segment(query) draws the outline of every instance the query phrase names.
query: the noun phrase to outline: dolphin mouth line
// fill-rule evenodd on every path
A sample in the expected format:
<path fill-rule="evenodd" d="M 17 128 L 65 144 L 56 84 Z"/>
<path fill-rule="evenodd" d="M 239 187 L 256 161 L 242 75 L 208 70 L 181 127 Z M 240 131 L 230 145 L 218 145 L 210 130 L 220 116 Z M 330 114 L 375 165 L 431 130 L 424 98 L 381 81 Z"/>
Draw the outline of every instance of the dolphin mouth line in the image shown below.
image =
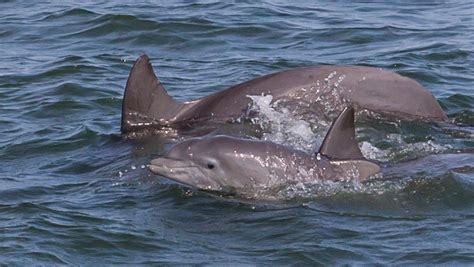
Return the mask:
<path fill-rule="evenodd" d="M 152 162 L 155 161 L 169 161 L 180 162 L 184 162 L 184 160 L 178 158 L 174 158 L 165 156 L 162 156 L 151 160 L 150 163 L 153 164 Z"/>
<path fill-rule="evenodd" d="M 178 159 L 163 157 L 152 160 L 147 166 L 148 168 L 153 167 L 163 169 L 179 169 L 194 168 L 198 168 L 198 166 L 190 163 L 184 165 L 186 162 L 182 160 Z M 173 162 L 175 164 L 183 164 L 181 165 L 173 166 Z M 159 163 L 155 162 L 159 160 Z M 172 165 L 172 167 L 168 166 Z"/>
<path fill-rule="evenodd" d="M 170 163 L 187 163 L 184 161 L 179 159 L 169 158 L 164 157 L 162 158 L 158 158 L 151 161 L 147 166 L 154 166 L 159 167 L 163 166 L 164 167 L 168 165 L 166 164 L 157 164 L 153 163 L 153 161 L 158 160 L 162 160 L 169 164 Z M 197 165 L 193 164 L 189 164 L 184 166 L 177 166 L 172 168 L 183 168 L 194 167 L 198 167 Z"/>
<path fill-rule="evenodd" d="M 194 169 L 198 171 L 201 171 L 198 166 L 190 162 L 179 159 L 165 157 L 162 157 L 151 160 L 147 166 L 149 170 L 156 174 L 158 174 L 169 178 L 173 178 L 174 174 L 182 172 L 187 170 Z"/>
<path fill-rule="evenodd" d="M 193 168 L 197 168 L 199 167 L 195 165 L 181 166 L 171 167 L 159 165 L 149 164 L 147 166 L 149 169 L 156 170 L 157 168 L 163 170 L 176 170 Z"/>

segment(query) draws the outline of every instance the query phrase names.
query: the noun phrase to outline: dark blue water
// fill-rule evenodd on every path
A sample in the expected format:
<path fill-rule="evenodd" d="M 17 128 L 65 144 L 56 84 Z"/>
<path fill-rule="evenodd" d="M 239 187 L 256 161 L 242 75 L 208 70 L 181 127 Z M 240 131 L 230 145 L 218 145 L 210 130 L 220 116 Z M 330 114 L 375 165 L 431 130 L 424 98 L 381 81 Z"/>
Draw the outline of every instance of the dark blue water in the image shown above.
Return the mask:
<path fill-rule="evenodd" d="M 0 263 L 8 265 L 208 264 L 221 265 L 280 265 L 385 264 L 473 264 L 474 255 L 474 155 L 456 151 L 474 146 L 474 4 L 468 1 L 364 3 L 345 2 L 277 1 L 222 3 L 218 1 L 144 1 L 139 3 L 120 1 L 34 1 L 0 0 Z M 351 64 L 381 67 L 415 79 L 434 94 L 454 123 L 449 125 L 371 122 L 358 131 L 364 155 L 386 162 L 381 180 L 364 185 L 339 185 L 321 188 L 290 188 L 275 193 L 281 200 L 268 202 L 220 197 L 189 189 L 149 173 L 144 166 L 152 157 L 162 154 L 176 140 L 156 137 L 143 140 L 125 140 L 120 134 L 121 101 L 126 80 L 134 60 L 143 53 L 149 54 L 159 78 L 172 95 L 181 100 L 194 99 L 260 75 L 293 67 L 323 64 Z"/>

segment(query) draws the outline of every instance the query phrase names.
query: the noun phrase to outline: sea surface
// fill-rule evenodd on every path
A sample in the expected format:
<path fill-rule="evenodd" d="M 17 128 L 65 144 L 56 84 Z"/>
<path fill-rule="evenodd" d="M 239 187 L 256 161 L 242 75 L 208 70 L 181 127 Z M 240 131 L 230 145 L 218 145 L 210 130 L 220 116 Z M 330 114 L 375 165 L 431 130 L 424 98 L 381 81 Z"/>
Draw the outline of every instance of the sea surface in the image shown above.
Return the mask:
<path fill-rule="evenodd" d="M 360 1 L 282 1 L 40 1 L 0 0 L 0 266 L 74 265 L 93 266 L 122 264 L 127 265 L 349 265 L 370 264 L 393 265 L 474 265 L 474 154 L 468 149 L 474 147 L 474 3 L 470 1 L 386 1 L 379 3 Z M 323 64 L 349 64 L 379 67 L 413 78 L 433 93 L 449 116 L 451 123 L 439 124 L 374 121 L 358 125 L 358 139 L 365 156 L 383 162 L 383 174 L 369 184 L 322 184 L 313 188 L 292 186 L 275 191 L 276 200 L 268 201 L 215 195 L 187 188 L 150 173 L 144 166 L 153 158 L 166 152 L 180 137 L 152 137 L 136 140 L 124 139 L 120 133 L 121 106 L 124 87 L 131 67 L 138 56 L 148 54 L 158 76 L 170 95 L 180 100 L 195 99 L 261 75 L 290 68 Z M 314 139 L 305 134 L 314 130 L 308 123 L 271 111 L 260 118 L 268 125 L 265 139 L 310 150 L 317 146 L 324 134 L 316 133 Z"/>

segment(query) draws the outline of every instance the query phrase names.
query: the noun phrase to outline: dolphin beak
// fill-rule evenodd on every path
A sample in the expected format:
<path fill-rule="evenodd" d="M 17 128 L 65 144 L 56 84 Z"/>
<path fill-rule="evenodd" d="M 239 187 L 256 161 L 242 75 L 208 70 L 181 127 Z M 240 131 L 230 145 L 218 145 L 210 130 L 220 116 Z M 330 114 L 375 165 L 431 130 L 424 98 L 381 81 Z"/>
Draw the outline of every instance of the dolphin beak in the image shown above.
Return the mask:
<path fill-rule="evenodd" d="M 205 175 L 200 169 L 200 168 L 191 162 L 186 160 L 175 159 L 163 157 L 151 160 L 148 166 L 149 170 L 155 174 L 157 174 L 186 185 L 208 190 L 216 190 L 220 189 L 220 185 Z"/>
<path fill-rule="evenodd" d="M 173 170 L 179 168 L 177 169 L 182 168 L 193 167 L 192 165 L 184 161 L 176 159 L 164 158 L 158 158 L 150 161 L 150 163 L 148 166 L 149 170 L 156 174 L 162 175 L 168 177 L 169 177 L 170 173 L 173 173 Z"/>

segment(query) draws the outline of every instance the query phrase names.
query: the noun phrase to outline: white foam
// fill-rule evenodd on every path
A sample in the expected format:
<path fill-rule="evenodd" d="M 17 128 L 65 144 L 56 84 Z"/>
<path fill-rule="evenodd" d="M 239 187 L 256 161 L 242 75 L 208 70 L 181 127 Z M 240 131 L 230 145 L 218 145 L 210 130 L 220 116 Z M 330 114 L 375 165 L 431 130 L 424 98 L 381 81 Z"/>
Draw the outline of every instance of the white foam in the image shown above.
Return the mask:
<path fill-rule="evenodd" d="M 400 156 L 407 155 L 411 158 L 415 155 L 417 157 L 425 156 L 426 155 L 436 153 L 440 153 L 447 150 L 452 149 L 452 146 L 447 144 L 438 144 L 431 140 L 424 142 L 411 143 L 407 143 L 397 135 L 389 135 L 386 141 L 391 141 L 392 145 L 389 149 L 384 150 L 376 147 L 370 143 L 365 141 L 361 145 L 361 151 L 364 157 L 374 160 L 385 161 L 391 161 Z"/>
<path fill-rule="evenodd" d="M 387 158 L 388 154 L 389 151 L 380 149 L 372 145 L 371 143 L 365 141 L 361 144 L 360 148 L 362 153 L 365 158 L 375 160 L 382 160 Z"/>
<path fill-rule="evenodd" d="M 264 140 L 286 145 L 308 152 L 313 152 L 317 150 L 322 142 L 328 125 L 323 121 L 311 121 L 311 123 L 302 119 L 290 111 L 286 108 L 280 107 L 278 101 L 273 102 L 273 95 L 247 95 L 253 101 L 250 110 L 257 113 L 257 117 L 253 118 L 253 122 L 260 125 L 264 131 L 262 138 Z M 389 149 L 381 149 L 366 141 L 362 142 L 360 146 L 362 154 L 368 159 L 384 161 L 389 161 L 404 154 L 413 154 L 420 156 L 430 153 L 438 153 L 451 148 L 451 145 L 438 144 L 430 140 L 425 142 L 411 143 L 406 143 L 400 134 L 387 134 L 385 141 L 391 144 Z M 328 80 L 334 78 L 335 74 L 328 76 Z M 342 80 L 343 76 L 338 78 Z"/>
<path fill-rule="evenodd" d="M 272 104 L 273 96 L 271 95 L 247 95 L 253 102 L 250 109 L 252 111 L 257 112 L 258 116 L 252 121 L 258 124 L 263 128 L 265 132 L 262 138 L 264 140 L 271 141 L 276 143 L 288 145 L 306 151 L 315 151 L 321 142 L 322 138 L 317 136 L 313 131 L 311 124 L 297 117 L 285 108 L 278 108 L 278 101 L 273 103 Z"/>

